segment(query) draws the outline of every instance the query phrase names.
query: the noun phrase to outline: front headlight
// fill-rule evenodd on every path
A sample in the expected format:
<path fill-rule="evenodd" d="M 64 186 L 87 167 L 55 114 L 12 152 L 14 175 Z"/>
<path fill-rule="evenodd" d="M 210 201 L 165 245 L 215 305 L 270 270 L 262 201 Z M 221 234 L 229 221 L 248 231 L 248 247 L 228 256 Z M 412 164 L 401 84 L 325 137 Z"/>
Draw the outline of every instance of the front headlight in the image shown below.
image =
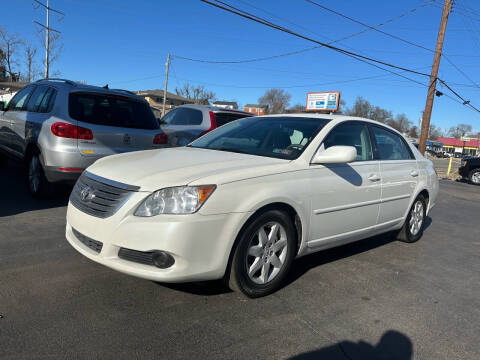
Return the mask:
<path fill-rule="evenodd" d="M 140 205 L 135 212 L 135 216 L 148 217 L 164 214 L 191 214 L 197 211 L 214 191 L 216 187 L 215 185 L 204 185 L 202 186 L 184 186 L 165 188 L 157 191 L 148 196 Z"/>

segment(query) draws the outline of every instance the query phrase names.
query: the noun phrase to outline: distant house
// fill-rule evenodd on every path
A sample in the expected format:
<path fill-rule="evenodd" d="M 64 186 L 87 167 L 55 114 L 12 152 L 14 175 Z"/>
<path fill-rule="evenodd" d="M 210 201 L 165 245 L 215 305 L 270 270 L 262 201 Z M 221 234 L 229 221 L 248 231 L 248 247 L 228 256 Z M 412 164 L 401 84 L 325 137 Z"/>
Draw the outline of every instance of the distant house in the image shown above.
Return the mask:
<path fill-rule="evenodd" d="M 263 105 L 253 104 L 248 104 L 244 106 L 244 111 L 252 113 L 259 116 L 267 114 L 266 113 L 267 107 Z"/>
<path fill-rule="evenodd" d="M 236 102 L 222 101 L 215 101 L 213 104 L 213 106 L 220 108 L 233 110 L 237 110 L 238 109 L 238 105 Z"/>
<path fill-rule="evenodd" d="M 136 94 L 144 98 L 149 103 L 152 108 L 157 109 L 163 109 L 163 99 L 164 91 L 159 89 L 156 90 L 145 90 L 137 91 Z M 181 96 L 167 92 L 166 101 L 166 112 L 173 108 L 180 105 L 187 104 L 193 104 L 194 102 L 193 100 L 185 98 Z M 154 111 L 158 117 L 160 115 L 155 111 Z"/>

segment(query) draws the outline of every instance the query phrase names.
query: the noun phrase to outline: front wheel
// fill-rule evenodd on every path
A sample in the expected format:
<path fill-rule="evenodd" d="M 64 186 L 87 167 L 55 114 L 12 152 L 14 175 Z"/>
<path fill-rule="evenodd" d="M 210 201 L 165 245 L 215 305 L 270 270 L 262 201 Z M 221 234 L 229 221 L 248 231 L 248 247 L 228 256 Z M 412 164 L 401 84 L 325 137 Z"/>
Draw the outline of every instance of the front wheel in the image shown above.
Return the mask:
<path fill-rule="evenodd" d="M 473 169 L 469 174 L 469 179 L 472 184 L 476 185 L 480 185 L 480 169 Z"/>
<path fill-rule="evenodd" d="M 296 253 L 296 234 L 295 227 L 290 217 L 284 212 L 277 210 L 271 210 L 259 215 L 245 228 L 239 236 L 239 242 L 235 249 L 231 266 L 228 276 L 229 287 L 233 290 L 239 290 L 247 296 L 253 298 L 264 296 L 276 291 L 280 286 L 288 273 Z"/>
<path fill-rule="evenodd" d="M 426 216 L 427 203 L 425 199 L 422 195 L 418 195 L 413 204 L 406 219 L 405 223 L 400 231 L 397 236 L 397 239 L 404 242 L 411 243 L 418 241 L 422 237 L 424 229 Z"/>
<path fill-rule="evenodd" d="M 50 185 L 48 181 L 45 176 L 38 154 L 32 154 L 29 158 L 27 164 L 27 185 L 30 193 L 33 197 L 38 198 L 42 198 L 47 196 L 49 192 Z"/>

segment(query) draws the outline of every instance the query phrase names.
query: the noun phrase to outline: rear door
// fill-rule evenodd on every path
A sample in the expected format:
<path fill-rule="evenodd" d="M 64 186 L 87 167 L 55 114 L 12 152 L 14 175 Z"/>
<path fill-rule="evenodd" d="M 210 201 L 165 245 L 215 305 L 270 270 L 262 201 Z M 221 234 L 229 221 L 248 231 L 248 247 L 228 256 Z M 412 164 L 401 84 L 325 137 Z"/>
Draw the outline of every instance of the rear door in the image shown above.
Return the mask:
<path fill-rule="evenodd" d="M 394 222 L 402 220 L 405 215 L 418 182 L 419 172 L 416 159 L 403 138 L 396 133 L 384 127 L 375 125 L 369 125 L 371 130 L 374 141 L 376 157 L 380 160 L 381 183 L 382 193 L 378 223 L 382 224 L 390 222 Z"/>
<path fill-rule="evenodd" d="M 138 150 L 151 149 L 157 147 L 154 143 L 155 135 L 161 133 L 157 120 L 147 103 L 128 97 L 114 94 L 85 92 L 72 92 L 69 96 L 69 114 L 79 127 L 79 134 L 83 132 L 82 128 L 90 130 L 93 134 L 93 140 L 79 135 L 78 147 L 82 155 L 89 157 L 101 157 L 113 154 Z"/>
<path fill-rule="evenodd" d="M 28 101 L 35 87 L 36 86 L 27 86 L 18 92 L 9 103 L 7 111 L 3 115 L 4 120 L 2 126 L 6 125 L 5 134 L 7 151 L 18 157 L 23 158 L 25 145 L 25 136 L 26 132 L 25 128 L 27 120 L 27 107 Z"/>
<path fill-rule="evenodd" d="M 168 142 L 170 146 L 185 146 L 200 136 L 212 126 L 208 123 L 212 119 L 204 119 L 203 113 L 201 110 L 188 107 L 179 107 L 172 110 L 161 119 L 162 129 L 168 136 Z"/>

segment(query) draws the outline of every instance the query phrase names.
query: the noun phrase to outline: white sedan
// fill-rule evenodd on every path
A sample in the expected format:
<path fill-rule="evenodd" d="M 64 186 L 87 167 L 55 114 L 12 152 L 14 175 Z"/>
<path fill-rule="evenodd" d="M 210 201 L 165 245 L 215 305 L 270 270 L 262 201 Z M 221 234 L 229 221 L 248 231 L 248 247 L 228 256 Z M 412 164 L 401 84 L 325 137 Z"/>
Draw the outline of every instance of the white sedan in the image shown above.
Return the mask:
<path fill-rule="evenodd" d="M 426 217 L 435 202 L 438 191 L 438 180 L 431 162 L 423 157 L 402 135 L 390 127 L 367 119 L 330 115 L 293 114 L 245 118 L 228 124 L 203 136 L 186 147 L 135 152 L 111 156 L 97 161 L 82 174 L 71 194 L 67 216 L 66 237 L 73 247 L 87 258 L 124 273 L 160 282 L 180 282 L 225 279 L 232 289 L 239 290 L 250 297 L 264 296 L 278 289 L 285 278 L 295 258 L 390 231 L 396 231 L 400 240 L 413 243 L 422 236 Z"/>

